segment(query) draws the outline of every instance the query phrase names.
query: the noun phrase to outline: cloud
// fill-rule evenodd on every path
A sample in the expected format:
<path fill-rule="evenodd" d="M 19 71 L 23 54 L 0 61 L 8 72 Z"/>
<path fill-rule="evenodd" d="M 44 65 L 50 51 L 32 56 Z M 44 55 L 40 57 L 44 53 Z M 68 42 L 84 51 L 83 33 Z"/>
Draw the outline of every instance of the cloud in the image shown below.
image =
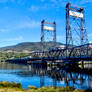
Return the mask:
<path fill-rule="evenodd" d="M 15 2 L 17 0 L 0 0 L 0 3 L 5 3 L 10 1 L 11 2 Z"/>
<path fill-rule="evenodd" d="M 20 21 L 22 22 L 18 23 L 18 26 L 17 24 L 15 28 L 20 29 L 31 28 L 29 29 L 34 28 L 40 27 L 40 22 L 38 21 L 33 20 L 27 21 L 28 20 L 24 21 Z"/>
<path fill-rule="evenodd" d="M 7 38 L 0 41 L 1 44 L 0 47 L 4 47 L 5 46 L 17 44 L 17 43 L 25 41 L 23 40 L 25 39 L 21 36 L 17 36 L 19 37 Z"/>
<path fill-rule="evenodd" d="M 35 12 L 48 9 L 48 4 L 44 4 L 42 5 L 31 5 L 30 9 L 29 7 L 28 10 L 34 12 Z"/>
<path fill-rule="evenodd" d="M 8 2 L 8 0 L 0 0 L 0 3 L 4 3 Z"/>
<path fill-rule="evenodd" d="M 24 20 L 21 20 L 19 21 L 17 26 L 20 28 L 36 28 L 40 26 L 40 21 L 37 21 L 32 19 L 28 16 L 26 16 L 25 15 Z"/>
<path fill-rule="evenodd" d="M 22 36 L 18 36 L 20 37 L 12 38 L 5 39 L 1 42 L 19 42 L 24 40 Z"/>
<path fill-rule="evenodd" d="M 57 36 L 57 41 L 62 41 L 64 43 L 66 38 L 65 38 L 64 34 L 63 36 Z"/>
<path fill-rule="evenodd" d="M 5 28 L 1 28 L 3 29 L 0 29 L 0 32 L 8 32 L 9 30 Z"/>
<path fill-rule="evenodd" d="M 28 9 L 31 11 L 38 11 L 40 8 L 40 6 L 37 6 L 33 5 Z"/>
<path fill-rule="evenodd" d="M 92 33 L 87 35 L 89 36 L 87 37 L 92 37 Z"/>
<path fill-rule="evenodd" d="M 74 0 L 76 1 L 72 0 L 48 0 L 53 3 L 47 5 L 50 5 L 48 6 L 55 7 L 57 10 L 60 9 L 61 7 L 65 7 L 68 2 L 69 2 L 76 5 L 82 5 L 88 3 L 92 3 L 92 0 Z"/>
<path fill-rule="evenodd" d="M 91 43 L 92 41 L 92 33 L 90 34 L 88 34 L 88 39 Z"/>
<path fill-rule="evenodd" d="M 8 32 L 13 31 L 17 31 L 25 29 L 32 29 L 39 28 L 41 26 L 41 22 L 40 21 L 32 20 L 30 17 L 26 16 L 25 16 L 21 19 L 19 19 L 10 24 L 6 25 L 5 24 L 5 28 L 1 28 L 0 31 L 1 32 L 7 32 L 10 31 Z"/>
<path fill-rule="evenodd" d="M 21 0 L 0 0 L 0 3 L 5 3 L 10 2 L 14 3 L 15 2 L 20 3 L 24 1 Z"/>
<path fill-rule="evenodd" d="M 91 3 L 92 3 L 92 0 L 81 0 L 80 3 L 80 4 Z"/>
<path fill-rule="evenodd" d="M 52 8 L 60 8 L 64 3 L 60 0 L 56 1 L 58 0 L 49 0 L 49 2 L 47 3 L 43 1 L 46 1 L 44 0 L 40 0 L 40 1 L 45 3 L 41 4 L 43 5 L 31 5 L 30 8 L 27 9 L 30 11 L 35 12 L 43 10 L 48 10 Z"/>

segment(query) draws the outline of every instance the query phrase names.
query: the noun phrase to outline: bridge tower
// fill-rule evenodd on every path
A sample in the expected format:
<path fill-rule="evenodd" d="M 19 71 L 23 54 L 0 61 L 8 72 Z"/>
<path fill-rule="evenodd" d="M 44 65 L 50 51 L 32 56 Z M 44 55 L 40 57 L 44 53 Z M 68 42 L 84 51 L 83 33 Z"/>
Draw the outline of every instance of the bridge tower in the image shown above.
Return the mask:
<path fill-rule="evenodd" d="M 51 23 L 49 22 L 44 21 L 46 20 L 42 20 L 41 25 L 41 39 L 42 47 L 42 51 L 44 51 L 46 47 L 46 45 L 47 43 L 45 42 L 52 42 L 53 46 L 52 46 L 53 48 L 56 44 L 56 22 Z"/>
<path fill-rule="evenodd" d="M 80 6 L 73 5 L 70 3 L 69 2 L 66 6 L 66 48 L 69 48 L 71 45 L 71 47 L 87 44 L 88 43 L 88 39 L 86 31 L 85 18 L 85 11 L 83 7 L 78 7 Z"/>

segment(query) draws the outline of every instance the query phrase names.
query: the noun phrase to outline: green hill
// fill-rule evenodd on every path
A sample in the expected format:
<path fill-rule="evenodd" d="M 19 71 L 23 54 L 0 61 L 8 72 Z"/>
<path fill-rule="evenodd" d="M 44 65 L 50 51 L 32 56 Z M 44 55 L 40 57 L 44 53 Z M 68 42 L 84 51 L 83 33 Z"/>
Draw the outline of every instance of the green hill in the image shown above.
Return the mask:
<path fill-rule="evenodd" d="M 30 51 L 28 52 L 33 51 L 41 51 L 42 47 L 42 46 L 41 42 L 22 42 L 24 43 L 20 43 L 16 45 L 4 47 L 0 48 L 0 51 L 15 51 L 19 52 Z M 46 42 L 44 47 L 46 51 L 47 50 L 48 50 L 54 47 L 53 43 L 51 42 Z M 57 47 L 61 45 L 65 45 L 64 44 L 57 42 L 56 44 L 56 48 Z"/>

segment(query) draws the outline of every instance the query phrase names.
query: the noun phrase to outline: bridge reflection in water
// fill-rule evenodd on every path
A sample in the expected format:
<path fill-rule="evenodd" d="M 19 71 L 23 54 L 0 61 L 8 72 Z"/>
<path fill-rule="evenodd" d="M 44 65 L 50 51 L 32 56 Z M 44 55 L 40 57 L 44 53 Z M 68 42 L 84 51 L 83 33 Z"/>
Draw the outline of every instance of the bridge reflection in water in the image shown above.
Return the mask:
<path fill-rule="evenodd" d="M 5 64 L 0 64 L 0 81 L 4 81 L 7 80 L 11 82 L 13 81 L 22 83 L 23 87 L 25 88 L 29 85 L 38 86 L 36 87 L 49 86 L 55 86 L 53 87 L 60 86 L 74 86 L 76 88 L 86 89 L 91 88 L 92 90 L 92 71 L 91 67 L 90 69 L 83 68 L 85 69 L 78 68 L 80 67 L 76 68 L 74 66 L 74 70 L 72 66 L 72 70 L 71 68 L 66 69 L 68 68 L 63 68 L 63 69 L 59 67 L 54 66 L 50 67 L 44 67 L 40 65 L 23 65 L 13 64 L 9 64 L 3 63 Z"/>
<path fill-rule="evenodd" d="M 54 87 L 59 86 L 58 82 L 59 80 L 63 87 L 64 86 L 73 86 L 77 88 L 87 89 L 90 88 L 92 89 L 92 74 L 91 76 L 92 73 L 89 73 L 92 69 L 83 69 L 79 68 L 77 69 L 73 68 L 76 69 L 72 71 L 71 68 L 68 68 L 68 70 L 66 69 L 61 69 L 56 67 L 52 67 L 51 69 L 51 67 L 47 67 L 47 69 L 46 69 L 39 67 L 39 68 L 32 66 L 34 67 L 30 66 L 31 68 L 31 70 L 32 74 L 36 74 L 42 77 L 40 77 L 41 79 L 41 83 L 40 81 L 41 86 L 45 86 L 46 85 L 45 82 L 45 76 L 48 76 L 52 78 L 53 80 L 53 85 Z M 78 71 L 75 71 L 76 70 Z M 49 81 L 48 82 L 49 84 Z"/>

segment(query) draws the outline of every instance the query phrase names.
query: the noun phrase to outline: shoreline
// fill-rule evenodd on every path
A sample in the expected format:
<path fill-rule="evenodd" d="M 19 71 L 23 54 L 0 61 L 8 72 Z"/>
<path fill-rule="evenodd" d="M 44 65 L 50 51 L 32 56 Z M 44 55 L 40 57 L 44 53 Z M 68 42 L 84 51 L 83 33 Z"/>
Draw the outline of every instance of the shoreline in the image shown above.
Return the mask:
<path fill-rule="evenodd" d="M 13 82 L 11 83 L 7 81 L 3 82 L 0 82 L 0 92 L 92 92 L 91 88 L 90 90 L 82 90 L 76 89 L 73 87 L 55 87 L 57 88 L 50 86 L 52 87 L 44 87 L 38 88 L 34 86 L 29 86 L 29 89 L 25 89 L 23 88 L 21 83 L 17 83 Z"/>

